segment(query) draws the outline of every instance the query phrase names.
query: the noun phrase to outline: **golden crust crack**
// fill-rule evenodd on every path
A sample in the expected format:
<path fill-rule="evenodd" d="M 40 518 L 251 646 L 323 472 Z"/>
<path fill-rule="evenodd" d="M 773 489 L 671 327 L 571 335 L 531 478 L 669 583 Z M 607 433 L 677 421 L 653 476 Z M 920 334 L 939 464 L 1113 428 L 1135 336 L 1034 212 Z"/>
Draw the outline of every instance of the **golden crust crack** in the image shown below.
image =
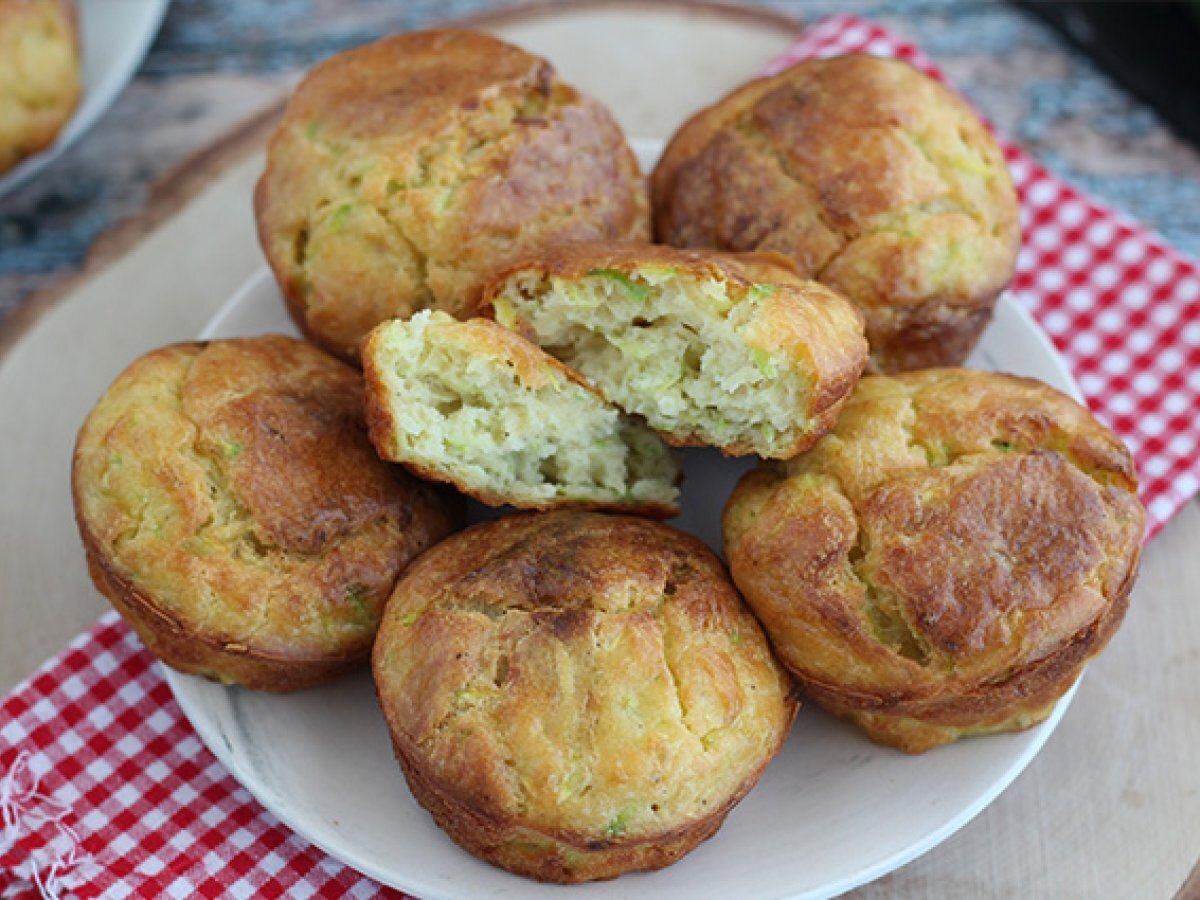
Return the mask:
<path fill-rule="evenodd" d="M 356 360 L 359 340 L 377 323 L 428 308 L 441 309 L 459 318 L 470 317 L 484 280 L 503 265 L 551 240 L 646 238 L 649 233 L 645 181 L 617 123 L 603 106 L 562 83 L 546 61 L 490 36 L 458 31 L 404 33 L 339 54 L 314 68 L 296 90 L 268 149 L 268 164 L 255 193 L 258 235 L 294 318 L 310 339 L 349 360 Z"/>
<path fill-rule="evenodd" d="M 670 142 L 651 178 L 656 238 L 672 245 L 741 251 L 774 250 L 794 260 L 801 273 L 829 285 L 857 303 L 865 315 L 873 371 L 888 372 L 962 363 L 990 319 L 993 303 L 1012 277 L 1019 245 L 1018 201 L 1001 151 L 969 106 L 956 94 L 904 63 L 860 54 L 803 62 L 777 75 L 750 82 L 686 122 Z"/>
<path fill-rule="evenodd" d="M 743 477 L 725 509 L 725 543 L 733 577 L 769 634 L 777 653 L 808 695 L 825 707 L 858 723 L 872 739 L 916 753 L 966 735 L 1025 728 L 1045 718 L 1085 663 L 1105 646 L 1122 620 L 1139 559 L 1144 526 L 1132 458 L 1120 441 L 1079 405 L 1040 382 L 994 373 L 944 369 L 862 379 L 835 430 L 808 453 L 784 464 L 761 467 Z"/>
<path fill-rule="evenodd" d="M 388 594 L 401 570 L 417 554 L 450 531 L 456 510 L 431 489 L 376 458 L 367 438 L 360 377 L 354 370 L 293 338 L 272 337 L 174 345 L 148 353 L 127 367 L 100 399 L 79 432 L 71 475 L 76 515 L 94 582 L 160 658 L 177 669 L 264 690 L 292 690 L 327 680 L 366 659 Z"/>
<path fill-rule="evenodd" d="M 573 882 L 614 877 L 624 872 L 666 866 L 716 831 L 729 809 L 750 789 L 781 745 L 796 713 L 787 678 L 774 660 L 757 623 L 741 602 L 720 563 L 698 540 L 650 520 L 573 511 L 518 514 L 469 529 L 424 554 L 407 572 L 390 600 L 372 658 L 377 690 L 397 755 L 415 796 L 456 843 L 492 863 L 542 881 Z"/>

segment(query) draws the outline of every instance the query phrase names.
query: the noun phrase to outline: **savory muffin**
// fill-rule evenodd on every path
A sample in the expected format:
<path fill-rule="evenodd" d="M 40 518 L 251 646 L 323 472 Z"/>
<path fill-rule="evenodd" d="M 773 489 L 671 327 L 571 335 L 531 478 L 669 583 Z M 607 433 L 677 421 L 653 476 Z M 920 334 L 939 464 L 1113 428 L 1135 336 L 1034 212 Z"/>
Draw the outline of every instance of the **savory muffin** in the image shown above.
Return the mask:
<path fill-rule="evenodd" d="M 967 104 L 953 92 L 903 62 L 860 55 L 805 61 L 775 76 L 754 80 L 686 122 L 668 145 L 651 179 L 656 238 L 676 246 L 778 251 L 794 260 L 802 274 L 831 286 L 856 302 L 865 314 L 872 370 L 888 372 L 962 363 L 989 320 L 996 299 L 1013 275 L 1019 243 L 1018 202 L 1001 150 Z"/>
<path fill-rule="evenodd" d="M 874 741 L 917 753 L 964 736 L 1022 729 L 1043 720 L 1089 660 L 1105 646 L 1123 618 L 1139 558 L 1144 526 L 1133 461 L 1124 445 L 1083 408 L 1041 382 L 995 373 L 947 369 L 862 378 L 833 432 L 806 454 L 783 464 L 762 466 L 743 477 L 724 511 L 725 546 L 735 582 L 759 617 L 781 659 L 816 703 L 859 724 Z"/>
<path fill-rule="evenodd" d="M 375 682 L 397 756 L 414 795 L 452 839 L 477 856 L 517 873 L 543 881 L 580 882 L 669 865 L 716 831 L 731 807 L 752 787 L 781 746 L 796 712 L 786 675 L 774 660 L 759 625 L 740 600 L 719 561 L 696 539 L 650 520 L 570 510 L 513 515 L 460 533 L 427 552 L 406 571 L 388 604 L 372 657 Z"/>
<path fill-rule="evenodd" d="M 850 303 L 823 286 L 799 278 L 788 261 L 774 254 L 732 255 L 639 244 L 558 244 L 498 275 L 485 289 L 483 311 L 527 336 L 585 376 L 611 402 L 642 417 L 672 445 L 714 445 L 727 454 L 787 458 L 806 448 L 830 427 L 864 365 L 867 356 L 861 317 Z"/>
<path fill-rule="evenodd" d="M 72 473 L 75 510 L 93 581 L 159 658 L 179 670 L 262 690 L 294 690 L 327 680 L 367 658 L 387 598 L 399 573 L 414 556 L 449 532 L 458 511 L 428 487 L 376 458 L 366 434 L 361 377 L 353 369 L 292 338 L 270 337 L 168 346 L 140 357 L 115 380 L 86 419 L 77 439 Z"/>
<path fill-rule="evenodd" d="M 82 92 L 81 63 L 76 10 L 73 0 L 0 0 L 0 173 L 10 169 L 23 159 L 47 147 L 54 141 L 77 107 Z"/>
<path fill-rule="evenodd" d="M 418 475 L 450 483 L 484 503 L 542 509 L 565 505 L 580 505 L 660 516 L 678 515 L 678 468 L 669 449 L 654 432 L 608 404 L 574 372 L 515 333 L 485 319 L 460 322 L 439 311 L 423 311 L 407 321 L 395 320 L 376 327 L 363 342 L 362 354 L 370 435 L 381 457 L 404 464 Z"/>
<path fill-rule="evenodd" d="M 644 179 L 615 119 L 603 106 L 559 81 L 551 64 L 492 37 L 458 30 L 401 34 L 336 55 L 315 68 L 298 87 L 268 148 L 267 167 L 255 194 L 259 237 L 295 320 L 314 341 L 349 360 L 356 360 L 359 340 L 376 324 L 426 308 L 442 309 L 461 319 L 470 316 L 484 280 L 501 266 L 551 240 L 645 238 L 650 231 Z"/>

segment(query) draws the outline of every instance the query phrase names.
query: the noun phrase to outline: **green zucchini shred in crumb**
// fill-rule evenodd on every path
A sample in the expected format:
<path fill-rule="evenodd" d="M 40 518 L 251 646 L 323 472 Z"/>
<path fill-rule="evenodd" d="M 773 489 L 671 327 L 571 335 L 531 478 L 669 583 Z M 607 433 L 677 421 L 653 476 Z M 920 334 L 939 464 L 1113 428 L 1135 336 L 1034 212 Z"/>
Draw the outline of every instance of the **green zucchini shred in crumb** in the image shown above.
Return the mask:
<path fill-rule="evenodd" d="M 594 269 L 588 272 L 589 276 L 601 277 L 617 283 L 631 296 L 639 303 L 643 303 L 649 299 L 650 293 L 649 286 L 639 283 L 623 273 L 612 269 Z"/>
<path fill-rule="evenodd" d="M 329 220 L 329 226 L 336 229 L 342 227 L 348 217 L 353 210 L 354 206 L 352 203 L 344 203 L 336 208 Z"/>
<path fill-rule="evenodd" d="M 482 691 L 470 688 L 462 688 L 455 691 L 453 695 L 453 701 L 455 705 L 460 707 L 471 705 L 475 702 L 486 699 L 486 694 Z"/>
<path fill-rule="evenodd" d="M 778 289 L 778 285 L 772 284 L 756 284 L 751 286 L 747 294 L 747 298 L 752 301 L 762 299 L 775 293 Z"/>
<path fill-rule="evenodd" d="M 630 821 L 636 817 L 643 807 L 635 802 L 626 805 L 608 824 L 605 829 L 605 837 L 614 838 L 622 836 L 627 832 Z"/>
<path fill-rule="evenodd" d="M 515 309 L 511 302 L 498 297 L 493 303 L 493 314 L 496 322 L 506 328 L 513 329 L 516 324 L 516 318 Z"/>
<path fill-rule="evenodd" d="M 605 830 L 605 835 L 610 838 L 618 837 L 624 834 L 627 828 L 623 812 L 612 819 L 608 824 Z"/>
<path fill-rule="evenodd" d="M 355 617 L 361 624 L 370 625 L 374 621 L 367 603 L 367 590 L 362 584 L 352 583 L 346 588 L 345 597 L 354 609 Z"/>
<path fill-rule="evenodd" d="M 207 539 L 199 535 L 194 535 L 184 540 L 183 545 L 184 549 L 195 556 L 202 557 L 212 556 L 215 548 Z"/>
<path fill-rule="evenodd" d="M 775 378 L 778 372 L 775 362 L 771 359 L 770 354 L 765 350 L 754 348 L 752 351 L 753 358 L 756 366 L 763 376 L 769 378 Z"/>

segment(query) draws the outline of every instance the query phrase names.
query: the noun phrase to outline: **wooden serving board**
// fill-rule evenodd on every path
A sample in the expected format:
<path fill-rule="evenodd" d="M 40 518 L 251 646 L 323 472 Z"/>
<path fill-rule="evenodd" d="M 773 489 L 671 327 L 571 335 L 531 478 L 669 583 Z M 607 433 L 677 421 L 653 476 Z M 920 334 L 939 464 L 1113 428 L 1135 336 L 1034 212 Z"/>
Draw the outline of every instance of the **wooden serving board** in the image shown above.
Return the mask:
<path fill-rule="evenodd" d="M 0 331 L 0 591 L 0 692 L 7 691 L 91 622 L 106 606 L 89 583 L 72 516 L 68 479 L 74 433 L 97 397 L 126 364 L 152 347 L 194 337 L 229 295 L 263 264 L 250 213 L 251 190 L 262 169 L 262 143 L 281 107 L 275 104 L 163 181 L 145 212 L 99 240 L 84 271 L 68 283 L 33 300 Z M 1193 872 L 1200 836 L 1200 638 L 1200 509 L 1191 503 L 1146 551 L 1128 619 L 1110 648 L 1092 667 L 1064 721 L 1035 762 L 1002 797 L 957 835 L 914 863 L 853 893 L 855 897 L 1200 898 L 1200 876 Z M 796 25 L 773 14 L 673 3 L 646 5 L 620 2 L 538 6 L 470 21 L 554 60 L 565 78 L 610 104 L 631 136 L 664 137 L 689 113 L 748 77 L 794 38 Z"/>

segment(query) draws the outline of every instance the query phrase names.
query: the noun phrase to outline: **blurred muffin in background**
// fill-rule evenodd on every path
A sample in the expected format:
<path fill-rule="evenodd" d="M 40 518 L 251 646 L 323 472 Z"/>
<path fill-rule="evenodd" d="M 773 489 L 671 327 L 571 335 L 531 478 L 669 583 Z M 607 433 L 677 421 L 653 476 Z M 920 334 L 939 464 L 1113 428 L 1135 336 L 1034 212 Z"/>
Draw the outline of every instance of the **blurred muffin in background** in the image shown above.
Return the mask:
<path fill-rule="evenodd" d="M 549 63 L 495 38 L 464 31 L 431 31 L 398 35 L 336 55 L 315 68 L 298 87 L 268 148 L 268 164 L 255 193 L 259 237 L 295 320 L 312 340 L 346 359 L 355 360 L 360 339 L 377 323 L 428 308 L 441 309 L 458 318 L 469 318 L 485 279 L 500 267 L 550 241 L 577 239 L 644 239 L 650 234 L 645 180 L 618 124 L 604 107 L 559 81 Z"/>
<path fill-rule="evenodd" d="M 73 0 L 0 0 L 0 174 L 8 170 L 25 158 L 44 149 L 54 141 L 77 107 L 82 93 L 81 60 L 76 11 Z"/>
<path fill-rule="evenodd" d="M 687 121 L 671 140 L 651 179 L 657 240 L 678 246 L 744 251 L 773 250 L 792 258 L 802 274 L 831 286 L 858 304 L 865 316 L 871 371 L 890 372 L 963 363 L 990 318 L 994 303 L 1013 275 L 1019 244 L 1018 200 L 1000 148 L 966 102 L 942 85 L 903 62 L 860 55 L 805 61 L 775 76 L 753 80 Z"/>

